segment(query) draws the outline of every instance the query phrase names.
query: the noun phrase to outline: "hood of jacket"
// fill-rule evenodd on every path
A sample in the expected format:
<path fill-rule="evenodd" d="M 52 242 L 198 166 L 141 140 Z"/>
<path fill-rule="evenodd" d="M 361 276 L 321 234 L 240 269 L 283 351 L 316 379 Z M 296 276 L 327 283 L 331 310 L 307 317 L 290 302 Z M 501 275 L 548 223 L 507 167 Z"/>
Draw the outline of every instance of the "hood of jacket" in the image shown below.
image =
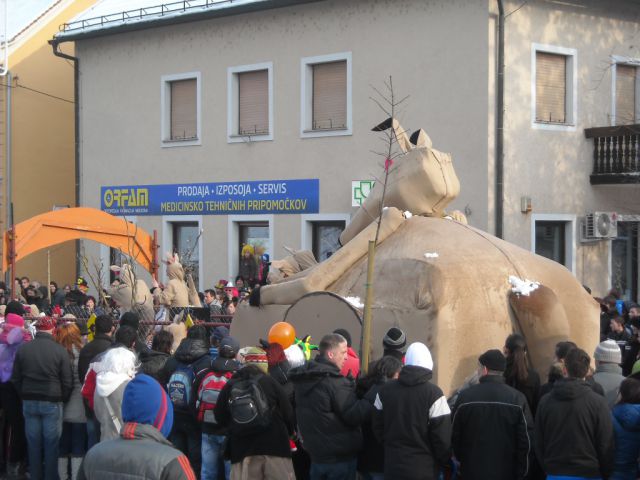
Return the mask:
<path fill-rule="evenodd" d="M 327 378 L 345 378 L 340 373 L 338 367 L 323 356 L 319 355 L 315 359 L 308 362 L 305 365 L 289 370 L 289 378 L 296 386 L 305 395 L 315 388 L 321 381 Z"/>
<path fill-rule="evenodd" d="M 421 384 L 428 383 L 432 376 L 432 371 L 428 369 L 422 367 L 409 365 L 405 365 L 401 370 L 399 375 L 398 380 L 401 384 L 408 386 L 413 386 Z"/>
<path fill-rule="evenodd" d="M 566 378 L 559 379 L 554 382 L 552 392 L 553 397 L 561 401 L 571 401 L 589 394 L 592 390 L 590 386 L 586 381 L 580 379 Z"/>
<path fill-rule="evenodd" d="M 99 396 L 104 397 L 111 395 L 122 383 L 131 379 L 135 376 L 137 359 L 134 353 L 127 349 L 122 347 L 117 347 L 107 351 L 101 361 L 93 367 L 96 372 L 96 392 Z"/>
<path fill-rule="evenodd" d="M 614 417 L 626 431 L 640 432 L 640 404 L 618 404 L 613 408 L 612 413 Z"/>
<path fill-rule="evenodd" d="M 120 433 L 120 437 L 126 440 L 143 439 L 149 439 L 168 446 L 173 446 L 169 440 L 167 440 L 159 430 L 151 425 L 132 422 L 126 422 L 123 426 Z"/>
<path fill-rule="evenodd" d="M 175 359 L 181 363 L 190 364 L 202 357 L 209 354 L 209 348 L 203 340 L 197 339 L 185 338 L 178 347 L 174 355 Z"/>
<path fill-rule="evenodd" d="M 169 279 L 177 279 L 183 282 L 184 278 L 184 272 L 183 268 L 181 264 L 176 262 L 177 263 L 172 263 L 168 265 L 166 269 L 167 275 Z"/>
<path fill-rule="evenodd" d="M 299 367 L 289 370 L 289 378 L 295 382 L 300 382 L 333 376 L 334 377 L 341 377 L 340 372 L 337 366 L 321 355 L 319 355 L 314 359 Z"/>
<path fill-rule="evenodd" d="M 10 345 L 18 345 L 24 342 L 30 341 L 32 338 L 31 334 L 26 330 L 22 328 L 16 326 L 10 325 L 5 324 L 2 329 L 2 332 L 0 332 L 0 343 Z"/>
<path fill-rule="evenodd" d="M 211 365 L 211 369 L 216 372 L 233 372 L 237 371 L 240 367 L 239 362 L 234 359 L 218 356 L 212 361 Z"/>

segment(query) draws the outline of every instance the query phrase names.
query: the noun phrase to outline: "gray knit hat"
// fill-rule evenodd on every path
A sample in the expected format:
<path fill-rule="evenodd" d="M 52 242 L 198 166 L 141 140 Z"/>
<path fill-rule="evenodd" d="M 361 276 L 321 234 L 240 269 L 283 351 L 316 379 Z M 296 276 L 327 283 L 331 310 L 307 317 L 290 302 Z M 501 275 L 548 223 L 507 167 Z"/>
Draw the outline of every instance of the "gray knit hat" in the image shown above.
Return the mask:
<path fill-rule="evenodd" d="M 388 330 L 383 338 L 383 345 L 384 349 L 395 350 L 401 350 L 406 344 L 406 335 L 401 329 L 396 327 L 393 327 Z"/>
<path fill-rule="evenodd" d="M 622 360 L 620 347 L 618 345 L 614 340 L 609 339 L 600 343 L 596 348 L 594 353 L 594 357 L 597 361 L 609 363 L 620 364 Z"/>

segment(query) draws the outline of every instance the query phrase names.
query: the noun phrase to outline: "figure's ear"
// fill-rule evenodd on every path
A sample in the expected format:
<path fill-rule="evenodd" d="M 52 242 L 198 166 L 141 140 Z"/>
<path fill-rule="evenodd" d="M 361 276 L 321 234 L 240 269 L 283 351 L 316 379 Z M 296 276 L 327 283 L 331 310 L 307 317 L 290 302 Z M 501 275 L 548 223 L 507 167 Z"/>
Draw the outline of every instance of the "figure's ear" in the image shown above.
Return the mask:
<path fill-rule="evenodd" d="M 393 130 L 399 146 L 401 150 L 405 153 L 412 149 L 413 147 L 405 130 L 402 128 L 397 119 L 391 117 L 372 128 L 372 131 L 379 132 L 392 128 Z"/>
<path fill-rule="evenodd" d="M 410 138 L 410 142 L 417 147 L 423 147 L 432 148 L 432 142 L 430 138 L 423 129 L 419 129 L 414 132 L 413 133 Z"/>

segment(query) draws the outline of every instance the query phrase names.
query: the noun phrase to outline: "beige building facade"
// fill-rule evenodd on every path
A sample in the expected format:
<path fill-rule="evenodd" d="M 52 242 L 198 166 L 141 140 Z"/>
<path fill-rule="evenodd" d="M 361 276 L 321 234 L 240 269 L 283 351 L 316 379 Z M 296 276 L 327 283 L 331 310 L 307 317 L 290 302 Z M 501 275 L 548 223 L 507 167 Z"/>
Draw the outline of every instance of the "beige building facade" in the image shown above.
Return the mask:
<path fill-rule="evenodd" d="M 496 94 L 499 14 L 496 2 L 476 1 L 369 0 L 292 2 L 274 0 L 270 2 L 240 2 L 180 16 L 149 14 L 118 23 L 99 6 L 76 17 L 56 39 L 75 42 L 80 66 L 80 204 L 125 215 L 146 230 L 157 230 L 161 251 L 176 250 L 194 264 L 201 290 L 238 274 L 242 248 L 246 243 L 276 259 L 286 255 L 286 247 L 312 249 L 321 260 L 338 248 L 336 237 L 355 210 L 353 197 L 364 193 L 354 185 L 381 177 L 383 160 L 370 151 L 379 149 L 380 139 L 370 129 L 386 117 L 373 100 L 391 75 L 396 96 L 410 95 L 397 118 L 409 132 L 422 127 L 431 136 L 435 148 L 452 154 L 463 192 L 450 208 L 464 211 L 471 225 L 494 233 L 496 225 Z M 585 129 L 613 125 L 616 63 L 634 68 L 640 55 L 638 3 L 619 0 L 602 7 L 595 1 L 570 5 L 551 2 L 505 2 L 504 239 L 558 260 L 601 296 L 616 282 L 630 299 L 638 296 L 638 221 L 640 217 L 637 152 L 624 177 L 608 174 L 605 185 L 593 185 L 594 139 L 585 137 Z M 586 213 L 617 212 L 620 238 L 583 238 L 581 226 Z M 85 254 L 115 262 L 116 253 L 86 242 Z M 637 135 L 629 134 L 629 144 L 637 141 Z"/>
<path fill-rule="evenodd" d="M 3 234 L 10 226 L 12 209 L 14 224 L 54 209 L 75 206 L 75 143 L 74 72 L 73 65 L 54 55 L 49 41 L 58 30 L 60 24 L 77 15 L 93 4 L 95 0 L 53 0 L 40 11 L 33 11 L 31 20 L 19 29 L 8 41 L 8 60 L 5 75 L 0 76 L 0 160 L 1 164 L 0 189 L 0 230 Z M 61 285 L 75 282 L 76 268 L 76 251 L 74 243 L 70 242 L 53 247 L 49 252 L 37 252 L 18 262 L 14 273 L 46 284 L 48 274 Z M 63 49 L 67 54 L 73 54 L 73 43 L 67 43 Z M 4 246 L 0 244 L 0 249 L 5 255 Z"/>

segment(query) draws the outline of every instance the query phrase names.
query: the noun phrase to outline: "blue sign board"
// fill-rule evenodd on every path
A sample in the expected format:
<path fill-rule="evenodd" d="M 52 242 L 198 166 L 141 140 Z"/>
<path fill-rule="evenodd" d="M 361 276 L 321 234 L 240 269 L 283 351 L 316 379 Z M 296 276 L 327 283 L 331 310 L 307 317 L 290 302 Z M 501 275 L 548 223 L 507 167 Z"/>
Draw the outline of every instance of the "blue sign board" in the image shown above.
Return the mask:
<path fill-rule="evenodd" d="M 236 182 L 159 185 L 111 186 L 101 187 L 101 210 L 114 215 L 207 215 L 252 214 L 298 214 L 319 212 L 319 179 L 298 179 L 296 180 L 275 180 Z"/>

